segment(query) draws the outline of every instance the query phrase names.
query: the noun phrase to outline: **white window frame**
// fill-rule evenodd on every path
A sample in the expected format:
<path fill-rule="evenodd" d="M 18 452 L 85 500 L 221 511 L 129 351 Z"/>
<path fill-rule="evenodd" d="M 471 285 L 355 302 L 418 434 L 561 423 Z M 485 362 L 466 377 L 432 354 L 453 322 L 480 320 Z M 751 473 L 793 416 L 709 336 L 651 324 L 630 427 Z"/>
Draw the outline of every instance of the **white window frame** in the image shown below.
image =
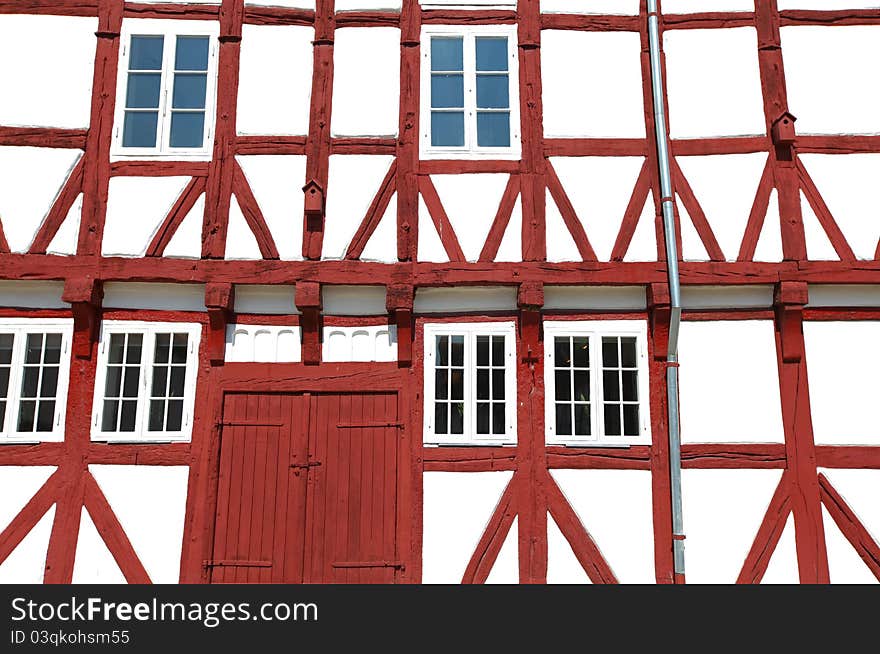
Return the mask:
<path fill-rule="evenodd" d="M 139 443 L 174 442 L 187 442 L 191 440 L 197 379 L 199 367 L 199 349 L 203 325 L 196 323 L 154 322 L 107 320 L 102 323 L 93 401 L 91 441 Z M 148 431 L 147 425 L 153 369 L 156 333 L 187 333 L 188 342 L 182 428 L 180 432 Z M 140 334 L 144 336 L 137 400 L 136 429 L 131 432 L 105 432 L 101 430 L 110 339 L 113 334 Z"/>
<path fill-rule="evenodd" d="M 117 86 L 113 138 L 111 152 L 111 161 L 134 159 L 157 159 L 210 160 L 212 156 L 216 114 L 218 66 L 218 47 L 219 25 L 217 21 L 165 20 L 159 19 L 126 19 L 123 23 L 120 38 L 121 45 L 117 75 Z M 173 94 L 174 60 L 177 36 L 210 36 L 205 108 L 205 129 L 203 146 L 199 148 L 170 148 L 171 99 Z M 164 36 L 162 79 L 160 91 L 159 121 L 157 131 L 157 146 L 153 148 L 123 147 L 123 131 L 131 40 L 132 36 Z"/>
<path fill-rule="evenodd" d="M 0 322 L 0 333 L 14 333 L 14 340 L 9 382 L 3 428 L 0 432 L 0 444 L 51 442 L 59 442 L 64 440 L 67 398 L 70 370 L 71 347 L 73 327 L 73 319 L 2 318 Z M 55 413 L 52 432 L 20 432 L 16 430 L 23 372 L 25 347 L 28 334 L 43 334 L 48 333 L 62 333 L 61 355 L 59 366 L 59 374 L 55 398 Z"/>
<path fill-rule="evenodd" d="M 421 0 L 421 5 L 422 9 L 446 9 L 450 8 L 467 9 L 515 9 L 517 5 L 516 0 Z"/>
<path fill-rule="evenodd" d="M 515 445 L 517 438 L 516 329 L 515 322 L 474 322 L 470 323 L 433 323 L 424 325 L 424 411 L 423 440 L 425 445 Z M 476 435 L 476 351 L 477 335 L 505 335 L 505 412 L 506 428 L 504 434 L 491 435 Z M 464 358 L 464 402 L 465 406 L 463 434 L 434 434 L 435 375 L 435 340 L 437 336 L 448 336 L 465 335 Z"/>
<path fill-rule="evenodd" d="M 647 335 L 647 322 L 643 320 L 591 320 L 587 321 L 544 321 L 545 362 L 544 370 L 545 392 L 545 432 L 547 444 L 577 446 L 621 446 L 651 444 L 649 365 Z M 602 351 L 601 340 L 603 336 L 635 337 L 637 350 L 639 409 L 639 436 L 605 436 L 604 431 L 604 418 L 600 415 L 603 399 L 601 374 L 602 370 Z M 555 426 L 555 337 L 571 337 L 589 337 L 591 357 L 590 366 L 591 436 L 557 436 Z"/>
<path fill-rule="evenodd" d="M 514 160 L 521 158 L 521 134 L 517 25 L 427 25 L 422 28 L 421 37 L 420 114 L 420 158 L 425 159 L 481 159 Z M 463 147 L 431 146 L 431 58 L 430 40 L 432 36 L 460 36 L 464 38 L 463 53 L 464 61 L 465 143 Z M 509 63 L 510 147 L 477 147 L 476 68 L 475 41 L 476 37 L 507 37 Z"/>

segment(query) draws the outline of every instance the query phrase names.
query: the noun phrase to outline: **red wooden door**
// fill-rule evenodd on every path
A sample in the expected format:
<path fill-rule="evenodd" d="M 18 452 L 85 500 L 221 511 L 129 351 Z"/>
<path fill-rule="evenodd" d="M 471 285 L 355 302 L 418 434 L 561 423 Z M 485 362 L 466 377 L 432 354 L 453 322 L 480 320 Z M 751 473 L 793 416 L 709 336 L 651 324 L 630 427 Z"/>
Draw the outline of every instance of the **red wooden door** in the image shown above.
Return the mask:
<path fill-rule="evenodd" d="M 398 450 L 399 433 L 397 395 L 392 393 L 297 395 L 228 393 L 224 402 L 213 557 L 207 564 L 211 583 L 393 583 L 400 568 L 396 543 Z"/>

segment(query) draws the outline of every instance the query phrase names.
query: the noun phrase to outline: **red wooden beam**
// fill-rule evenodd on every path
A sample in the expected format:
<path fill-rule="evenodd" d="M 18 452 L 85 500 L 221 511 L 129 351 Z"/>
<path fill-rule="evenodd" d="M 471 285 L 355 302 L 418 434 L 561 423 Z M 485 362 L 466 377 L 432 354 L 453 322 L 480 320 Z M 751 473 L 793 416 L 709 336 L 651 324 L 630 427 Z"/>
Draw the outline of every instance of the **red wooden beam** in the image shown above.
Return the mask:
<path fill-rule="evenodd" d="M 91 443 L 88 450 L 88 464 L 113 465 L 181 466 L 190 464 L 191 454 L 191 443 L 176 443 L 156 445 L 143 444 Z"/>
<path fill-rule="evenodd" d="M 769 157 L 759 182 L 754 201 L 744 233 L 737 261 L 750 261 L 754 259 L 756 248 L 765 222 L 772 193 L 774 188 L 772 163 Z"/>
<path fill-rule="evenodd" d="M 474 472 L 504 470 L 515 470 L 517 466 L 516 459 L 516 452 L 515 448 L 493 447 L 425 447 L 422 452 L 423 470 L 428 471 L 455 472 Z"/>
<path fill-rule="evenodd" d="M 92 17 L 97 15 L 99 4 L 98 0 L 1 0 L 0 5 L 0 14 L 19 14 L 52 15 L 81 16 Z"/>
<path fill-rule="evenodd" d="M 645 156 L 647 144 L 645 139 L 630 138 L 626 139 L 602 138 L 544 138 L 544 156 Z"/>
<path fill-rule="evenodd" d="M 821 194 L 800 159 L 797 159 L 797 169 L 803 191 L 808 201 L 836 252 L 842 261 L 855 262 L 856 257 L 830 211 Z"/>
<path fill-rule="evenodd" d="M 238 162 L 233 158 L 230 163 L 233 168 L 232 191 L 239 203 L 240 208 L 245 219 L 255 238 L 263 259 L 276 260 L 280 258 L 274 239 L 256 200 L 246 177 Z"/>
<path fill-rule="evenodd" d="M 577 247 L 583 261 L 596 261 L 597 257 L 594 250 L 569 198 L 562 185 L 551 162 L 547 160 L 545 164 L 545 172 L 547 183 L 547 188 L 552 196 L 567 228 Z"/>
<path fill-rule="evenodd" d="M 880 25 L 880 11 L 875 8 L 871 9 L 816 10 L 796 9 L 780 11 L 780 23 L 785 26 L 800 25 L 834 26 L 849 25 Z"/>
<path fill-rule="evenodd" d="M 248 24 L 261 25 L 289 25 L 312 26 L 315 22 L 315 11 L 304 9 L 282 7 L 262 6 L 254 6 L 250 5 L 245 7 L 244 14 L 244 22 Z"/>
<path fill-rule="evenodd" d="M 745 560 L 739 576 L 736 582 L 742 584 L 755 584 L 760 582 L 768 566 L 773 553 L 777 546 L 791 509 L 789 473 L 785 472 L 782 476 L 768 507 L 751 548 Z"/>
<path fill-rule="evenodd" d="M 448 257 L 451 262 L 465 262 L 466 260 L 454 230 L 430 177 L 426 175 L 420 175 L 418 179 L 418 187 Z"/>
<path fill-rule="evenodd" d="M 646 470 L 650 469 L 650 446 L 635 446 L 626 448 L 574 447 L 550 446 L 547 450 L 547 466 L 551 469 L 633 469 Z"/>
<path fill-rule="evenodd" d="M 491 226 L 484 245 L 479 257 L 480 262 L 491 262 L 495 260 L 506 230 L 510 222 L 515 204 L 520 192 L 519 175 L 511 175 L 503 193 L 498 210 Z"/>
<path fill-rule="evenodd" d="M 622 31 L 635 32 L 639 31 L 639 16 L 619 16 L 579 14 L 563 14 L 547 13 L 540 16 L 541 24 L 541 29 L 568 30 L 595 31 L 601 32 Z"/>
<path fill-rule="evenodd" d="M 825 476 L 820 473 L 818 478 L 821 491 L 822 502 L 842 533 L 853 546 L 874 575 L 880 581 L 880 547 L 845 501 L 836 491 Z"/>
<path fill-rule="evenodd" d="M 426 24 L 459 25 L 513 24 L 517 22 L 517 12 L 505 10 L 481 9 L 427 9 L 421 11 L 421 23 Z"/>
<path fill-rule="evenodd" d="M 29 249 L 29 253 L 36 254 L 45 254 L 48 248 L 68 214 L 83 187 L 83 174 L 84 160 L 80 158 L 55 200 L 50 210 L 38 231 Z M 2 249 L 2 242 L 0 242 L 0 249 Z M 5 249 L 8 251 L 8 244 Z"/>
<path fill-rule="evenodd" d="M 876 469 L 880 469 L 880 446 L 840 446 L 818 445 L 816 449 L 817 466 L 827 468 Z"/>
<path fill-rule="evenodd" d="M 690 219 L 699 235 L 702 242 L 711 260 L 716 261 L 724 261 L 725 257 L 718 243 L 707 217 L 675 158 L 671 158 L 673 181 L 674 185 L 683 205 L 687 209 Z"/>
<path fill-rule="evenodd" d="M 462 584 L 484 584 L 487 579 L 510 530 L 517 513 L 514 486 L 515 476 L 508 483 L 468 563 L 462 579 Z"/>
<path fill-rule="evenodd" d="M 211 166 L 209 162 L 147 160 L 139 161 L 126 161 L 114 161 L 110 166 L 110 176 L 160 177 L 178 176 L 195 177 L 207 177 Z"/>
<path fill-rule="evenodd" d="M 212 20 L 217 20 L 220 8 L 216 6 L 195 5 L 184 3 L 173 3 L 169 2 L 163 3 L 147 4 L 136 2 L 124 2 L 124 17 L 129 18 L 160 19 Z"/>
<path fill-rule="evenodd" d="M 236 154 L 241 155 L 285 154 L 292 155 L 305 155 L 306 136 L 236 136 Z"/>
<path fill-rule="evenodd" d="M 356 260 L 360 258 L 367 244 L 385 213 L 396 187 L 396 161 L 394 161 L 389 168 L 360 225 L 347 248 L 345 258 L 349 260 Z"/>
<path fill-rule="evenodd" d="M 68 148 L 85 149 L 87 130 L 79 129 L 67 129 L 35 127 L 0 126 L 0 146 L 21 146 L 59 148 Z"/>
<path fill-rule="evenodd" d="M 54 472 L 4 529 L 0 534 L 0 565 L 4 562 L 13 551 L 36 525 L 56 500 L 60 491 L 59 474 Z"/>
<path fill-rule="evenodd" d="M 206 181 L 204 177 L 193 177 L 181 194 L 163 221 L 146 250 L 146 257 L 161 257 L 176 232 L 182 223 L 206 188 Z"/>
<path fill-rule="evenodd" d="M 648 196 L 651 191 L 651 175 L 648 168 L 647 158 L 641 168 L 635 183 L 632 195 L 626 208 L 616 240 L 610 257 L 611 261 L 622 261 L 630 246 L 636 229 L 643 212 Z"/>

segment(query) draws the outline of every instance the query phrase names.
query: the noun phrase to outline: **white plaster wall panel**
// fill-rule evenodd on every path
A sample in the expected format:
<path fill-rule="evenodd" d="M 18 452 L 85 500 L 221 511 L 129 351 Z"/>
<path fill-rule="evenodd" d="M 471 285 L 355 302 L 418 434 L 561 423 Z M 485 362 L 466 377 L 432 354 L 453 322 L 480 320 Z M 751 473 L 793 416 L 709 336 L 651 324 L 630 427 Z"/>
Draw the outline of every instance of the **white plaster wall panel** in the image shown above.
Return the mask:
<path fill-rule="evenodd" d="M 637 178 L 644 162 L 643 157 L 558 157 L 550 160 L 600 261 L 609 261 L 628 204 L 631 198 Z M 556 236 L 548 232 L 547 241 Z"/>
<path fill-rule="evenodd" d="M 48 479 L 52 473 L 56 470 L 56 466 L 4 466 L 0 471 L 0 484 L 4 490 L 0 497 L 0 533 L 4 530 L 13 519 Z"/>
<path fill-rule="evenodd" d="M 708 261 L 710 258 L 705 245 L 700 235 L 695 226 L 688 210 L 677 194 L 677 205 L 680 218 L 681 240 L 681 255 L 683 260 L 688 261 Z"/>
<path fill-rule="evenodd" d="M 793 514 L 789 514 L 787 520 L 777 545 L 770 559 L 761 583 L 766 584 L 796 584 L 800 583 L 799 576 Z"/>
<path fill-rule="evenodd" d="M 498 210 L 504 191 L 510 176 L 506 174 L 460 174 L 456 175 L 436 175 L 430 176 L 466 259 L 475 263 L 478 259 Z"/>
<path fill-rule="evenodd" d="M 82 212 L 83 195 L 81 192 L 75 200 L 68 213 L 46 250 L 47 254 L 64 255 L 72 255 L 76 253 L 81 216 Z"/>
<path fill-rule="evenodd" d="M 285 7 L 307 9 L 315 10 L 315 0 L 246 0 L 245 4 L 248 5 Z"/>
<path fill-rule="evenodd" d="M 658 260 L 653 191 L 649 194 L 640 216 L 629 247 L 623 259 L 624 262 L 641 261 L 654 261 Z"/>
<path fill-rule="evenodd" d="M 336 30 L 334 50 L 333 105 L 331 128 L 333 135 L 348 136 L 393 136 L 397 134 L 399 115 L 400 33 L 397 28 L 345 28 Z"/>
<path fill-rule="evenodd" d="M 754 0 L 713 0 L 708 7 L 706 0 L 663 0 L 662 5 L 663 14 L 694 13 L 711 11 L 714 12 L 734 12 L 738 11 L 749 12 L 753 12 L 755 8 Z"/>
<path fill-rule="evenodd" d="M 799 157 L 818 189 L 855 255 L 860 259 L 873 260 L 877 243 L 880 238 L 880 210 L 876 202 L 876 181 L 880 176 L 880 154 L 830 155 L 804 154 Z"/>
<path fill-rule="evenodd" d="M 361 254 L 360 260 L 389 263 L 397 263 L 397 196 L 395 192 L 391 197 L 387 208 L 368 241 Z"/>
<path fill-rule="evenodd" d="M 690 157 L 676 157 L 678 162 L 705 214 L 726 259 L 733 262 L 737 259 L 743 236 L 767 158 L 765 152 L 735 155 L 717 155 Z"/>
<path fill-rule="evenodd" d="M 514 518 L 510 529 L 493 566 L 486 580 L 486 584 L 519 584 L 518 555 L 518 518 Z"/>
<path fill-rule="evenodd" d="M 102 247 L 102 254 L 106 256 L 143 256 L 151 240 L 190 179 L 186 177 L 111 177 L 109 184 L 107 210 Z"/>
<path fill-rule="evenodd" d="M 205 206 L 205 194 L 202 194 L 180 224 L 165 248 L 163 256 L 174 258 L 193 258 L 197 259 L 201 257 L 202 235 L 202 230 Z"/>
<path fill-rule="evenodd" d="M 98 531 L 87 509 L 83 506 L 81 514 L 80 528 L 77 542 L 72 579 L 72 584 L 127 584 L 125 577 Z"/>
<path fill-rule="evenodd" d="M 821 133 L 875 133 L 880 131 L 880 88 L 866 81 L 863 75 L 866 63 L 880 60 L 880 26 L 843 26 L 825 27 L 782 27 L 781 32 L 789 106 L 791 111 L 798 119 L 795 127 L 800 134 Z M 835 9 L 842 8 L 839 2 Z"/>
<path fill-rule="evenodd" d="M 839 529 L 825 506 L 822 506 L 823 521 L 825 533 L 825 542 L 829 568 L 830 583 L 839 584 L 874 584 L 879 583 L 877 579 L 861 558 L 856 550 Z"/>
<path fill-rule="evenodd" d="M 323 345 L 322 360 L 326 362 L 349 362 L 360 361 L 388 362 L 397 360 L 397 338 L 396 327 L 387 325 L 346 327 L 338 326 L 325 326 L 323 330 Z"/>
<path fill-rule="evenodd" d="M 335 0 L 335 10 L 338 12 L 368 10 L 382 10 L 399 11 L 401 8 L 401 0 Z"/>
<path fill-rule="evenodd" d="M 639 14 L 639 0 L 540 0 L 540 6 L 542 13 L 565 13 L 598 14 L 634 15 Z"/>
<path fill-rule="evenodd" d="M 513 287 L 443 287 L 431 288 L 421 287 L 416 290 L 414 301 L 414 313 L 433 313 L 479 311 L 494 311 L 515 310 L 517 306 L 517 289 Z"/>
<path fill-rule="evenodd" d="M 769 308 L 773 306 L 774 287 L 767 285 L 751 285 L 747 286 L 682 286 L 682 305 L 684 309 L 698 310 L 736 308 Z"/>
<path fill-rule="evenodd" d="M 294 304 L 295 296 L 295 286 L 289 285 L 265 285 L 251 284 L 245 285 L 237 284 L 235 288 L 235 296 L 234 307 L 236 313 L 265 314 L 278 314 L 283 315 L 300 313 Z"/>
<path fill-rule="evenodd" d="M 230 362 L 297 362 L 301 360 L 301 345 L 300 328 L 295 326 L 240 324 L 227 325 L 226 338 L 225 361 Z"/>
<path fill-rule="evenodd" d="M 36 233 L 77 161 L 82 156 L 82 151 L 47 148 L 0 146 L 0 169 L 4 172 L 0 180 L 0 218 L 10 249 L 14 252 L 26 252 L 30 246 Z"/>
<path fill-rule="evenodd" d="M 877 0 L 776 0 L 779 10 L 797 9 L 826 10 L 857 9 L 866 8 L 877 8 L 878 4 Z"/>
<path fill-rule="evenodd" d="M 645 471 L 594 470 L 552 470 L 551 474 L 578 515 L 585 528 L 590 534 L 620 583 L 655 583 L 651 475 Z"/>
<path fill-rule="evenodd" d="M 522 214 L 521 197 L 517 197 L 512 211 L 510 220 L 504 233 L 496 255 L 494 260 L 497 262 L 518 262 L 522 260 Z"/>
<path fill-rule="evenodd" d="M 302 189 L 306 175 L 306 157 L 297 155 L 260 155 L 237 157 L 268 226 L 282 260 L 302 260 L 302 241 L 304 196 Z"/>
<path fill-rule="evenodd" d="M 645 136 L 645 126 L 641 63 L 641 49 L 639 35 L 635 33 L 546 30 L 541 34 L 542 80 L 545 135 L 552 137 L 571 136 L 640 138 Z"/>
<path fill-rule="evenodd" d="M 689 583 L 733 583 L 737 579 L 781 477 L 781 470 L 722 470 L 684 469 L 682 473 L 682 499 L 686 537 L 687 579 Z"/>
<path fill-rule="evenodd" d="M 680 331 L 680 396 L 682 439 L 684 443 L 709 442 L 715 443 L 736 442 L 782 442 L 784 438 L 779 388 L 774 327 L 772 321 L 733 321 L 683 322 Z"/>
<path fill-rule="evenodd" d="M 808 322 L 804 323 L 805 352 L 808 372 L 813 429 L 815 442 L 821 444 L 864 445 L 880 445 L 880 406 L 877 401 L 876 384 L 877 375 L 880 370 L 880 321 L 830 322 Z"/>
<path fill-rule="evenodd" d="M 38 584 L 43 582 L 46 558 L 55 512 L 54 503 L 49 509 L 19 544 L 0 565 L 0 584 Z"/>
<path fill-rule="evenodd" d="M 835 490 L 843 499 L 875 541 L 880 543 L 880 504 L 876 501 L 880 491 L 880 471 L 867 469 L 820 469 Z"/>
<path fill-rule="evenodd" d="M 103 307 L 110 308 L 141 309 L 179 311 L 205 311 L 205 286 L 201 284 L 195 284 L 124 282 L 106 282 L 104 286 Z"/>
<path fill-rule="evenodd" d="M 547 543 L 548 547 L 547 584 L 588 584 L 592 582 L 575 555 L 569 543 L 555 522 L 552 516 L 548 515 L 547 520 Z"/>
<path fill-rule="evenodd" d="M 7 307 L 42 308 L 69 308 L 70 305 L 61 300 L 65 282 L 20 280 L 1 280 L 0 285 L 0 306 Z"/>
<path fill-rule="evenodd" d="M 800 193 L 803 225 L 808 259 L 813 260 L 825 260 L 832 261 L 840 259 L 825 230 L 803 192 Z"/>
<path fill-rule="evenodd" d="M 463 473 L 425 472 L 423 484 L 423 583 L 460 583 L 468 563 L 500 499 L 504 489 L 512 476 L 512 472 L 495 472 Z"/>
<path fill-rule="evenodd" d="M 230 203 L 228 222 L 225 258 L 229 260 L 261 260 L 262 256 L 255 236 L 244 216 L 237 198 L 233 196 Z"/>
<path fill-rule="evenodd" d="M 58 127 L 63 128 L 85 128 L 89 126 L 96 43 L 95 32 L 98 26 L 97 18 L 56 16 L 4 15 L 0 28 L 0 61 L 4 61 L 3 74 L 3 100 L 0 104 L 0 124 L 5 125 Z"/>
<path fill-rule="evenodd" d="M 308 133 L 313 60 L 314 28 L 298 26 L 264 26 L 244 25 L 242 32 L 240 73 L 237 116 L 237 131 L 242 134 L 286 134 L 303 135 Z"/>
<path fill-rule="evenodd" d="M 547 260 L 552 262 L 571 261 L 582 261 L 582 257 L 572 236 L 549 190 L 545 194 L 546 201 L 545 217 L 546 239 Z"/>
<path fill-rule="evenodd" d="M 646 296 L 644 287 L 630 286 L 605 287 L 601 286 L 545 286 L 544 293 L 545 299 L 544 310 L 640 310 L 646 308 Z"/>
<path fill-rule="evenodd" d="M 322 289 L 322 300 L 323 314 L 328 315 L 358 316 L 381 315 L 387 315 L 386 300 L 386 286 L 366 286 L 324 285 Z"/>
<path fill-rule="evenodd" d="M 781 236 L 781 225 L 777 192 L 775 188 L 771 193 L 768 209 L 756 247 L 754 261 L 767 262 L 777 262 L 782 261 L 783 255 Z"/>
<path fill-rule="evenodd" d="M 380 188 L 382 182 L 394 158 L 390 156 L 368 155 L 331 155 L 329 159 L 329 175 L 326 196 L 326 218 L 322 258 L 327 259 L 342 259 L 352 239 Z"/>
<path fill-rule="evenodd" d="M 820 285 L 810 284 L 809 289 L 809 301 L 807 306 L 814 307 L 880 307 L 880 285 Z"/>
<path fill-rule="evenodd" d="M 766 130 L 757 52 L 757 36 L 754 27 L 723 29 L 672 30 L 664 33 L 664 49 L 666 55 L 670 129 L 672 138 L 678 138 L 764 134 Z"/>
<path fill-rule="evenodd" d="M 179 573 L 189 472 L 188 466 L 96 465 L 89 467 L 146 571 L 153 583 L 178 583 Z"/>

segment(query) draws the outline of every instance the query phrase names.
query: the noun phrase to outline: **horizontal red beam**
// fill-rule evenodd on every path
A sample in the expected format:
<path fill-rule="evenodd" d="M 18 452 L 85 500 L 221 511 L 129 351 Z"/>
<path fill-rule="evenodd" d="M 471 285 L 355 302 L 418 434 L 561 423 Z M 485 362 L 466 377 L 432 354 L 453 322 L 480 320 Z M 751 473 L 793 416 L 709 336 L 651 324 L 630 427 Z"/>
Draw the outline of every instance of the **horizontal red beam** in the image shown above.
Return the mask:
<path fill-rule="evenodd" d="M 91 443 L 88 452 L 88 463 L 93 464 L 119 464 L 165 466 L 182 465 L 190 465 L 191 443 L 151 444 L 119 444 Z"/>
<path fill-rule="evenodd" d="M 97 0 L 0 0 L 0 14 L 26 14 L 49 15 L 85 16 L 97 16 Z"/>
<path fill-rule="evenodd" d="M 664 14 L 662 18 L 664 29 L 713 29 L 754 26 L 755 22 L 755 16 L 753 12 L 699 12 L 688 14 Z"/>
<path fill-rule="evenodd" d="M 422 11 L 421 15 L 423 24 L 466 25 L 493 24 L 511 24 L 516 23 L 517 17 L 515 11 L 485 9 L 484 10 L 432 9 Z"/>
<path fill-rule="evenodd" d="M 546 156 L 645 156 L 647 152 L 647 139 L 582 138 L 544 138 L 544 152 Z"/>
<path fill-rule="evenodd" d="M 640 28 L 640 18 L 635 16 L 590 15 L 576 14 L 557 14 L 550 13 L 541 15 L 541 29 L 591 31 L 623 31 L 638 32 Z"/>
<path fill-rule="evenodd" d="M 809 136 L 798 136 L 796 142 L 797 153 L 845 154 L 860 153 L 875 153 L 880 152 L 880 135 L 811 135 Z"/>
<path fill-rule="evenodd" d="M 207 20 L 215 20 L 219 18 L 220 5 L 197 5 L 178 3 L 160 3 L 148 4 L 132 2 L 124 2 L 124 18 L 170 19 Z"/>
<path fill-rule="evenodd" d="M 118 161 L 111 164 L 111 176 L 132 176 L 155 177 L 179 176 L 192 177 L 207 177 L 209 166 L 209 162 L 173 161 L 139 161 Z"/>
<path fill-rule="evenodd" d="M 53 128 L 0 126 L 0 146 L 22 146 L 56 148 L 66 148 L 85 149 L 87 129 L 63 129 Z"/>
<path fill-rule="evenodd" d="M 834 25 L 875 25 L 880 24 L 880 9 L 848 9 L 824 11 L 820 10 L 793 10 L 780 11 L 780 21 L 782 26 L 807 25 L 827 26 Z"/>
<path fill-rule="evenodd" d="M 516 470 L 516 449 L 500 447 L 424 447 L 422 457 L 424 471 L 463 472 L 471 472 L 501 470 Z"/>
<path fill-rule="evenodd" d="M 880 469 L 880 446 L 821 446 L 816 446 L 816 458 L 818 467 L 835 468 Z"/>
<path fill-rule="evenodd" d="M 784 468 L 786 464 L 785 444 L 724 444 L 698 444 L 684 445 L 681 452 L 682 464 L 683 468 L 707 469 L 748 468 L 752 469 L 775 468 Z"/>
<path fill-rule="evenodd" d="M 637 446 L 626 448 L 608 448 L 596 447 L 584 448 L 553 446 L 547 448 L 547 463 L 549 468 L 554 469 L 633 469 L 650 470 L 650 446 Z"/>

